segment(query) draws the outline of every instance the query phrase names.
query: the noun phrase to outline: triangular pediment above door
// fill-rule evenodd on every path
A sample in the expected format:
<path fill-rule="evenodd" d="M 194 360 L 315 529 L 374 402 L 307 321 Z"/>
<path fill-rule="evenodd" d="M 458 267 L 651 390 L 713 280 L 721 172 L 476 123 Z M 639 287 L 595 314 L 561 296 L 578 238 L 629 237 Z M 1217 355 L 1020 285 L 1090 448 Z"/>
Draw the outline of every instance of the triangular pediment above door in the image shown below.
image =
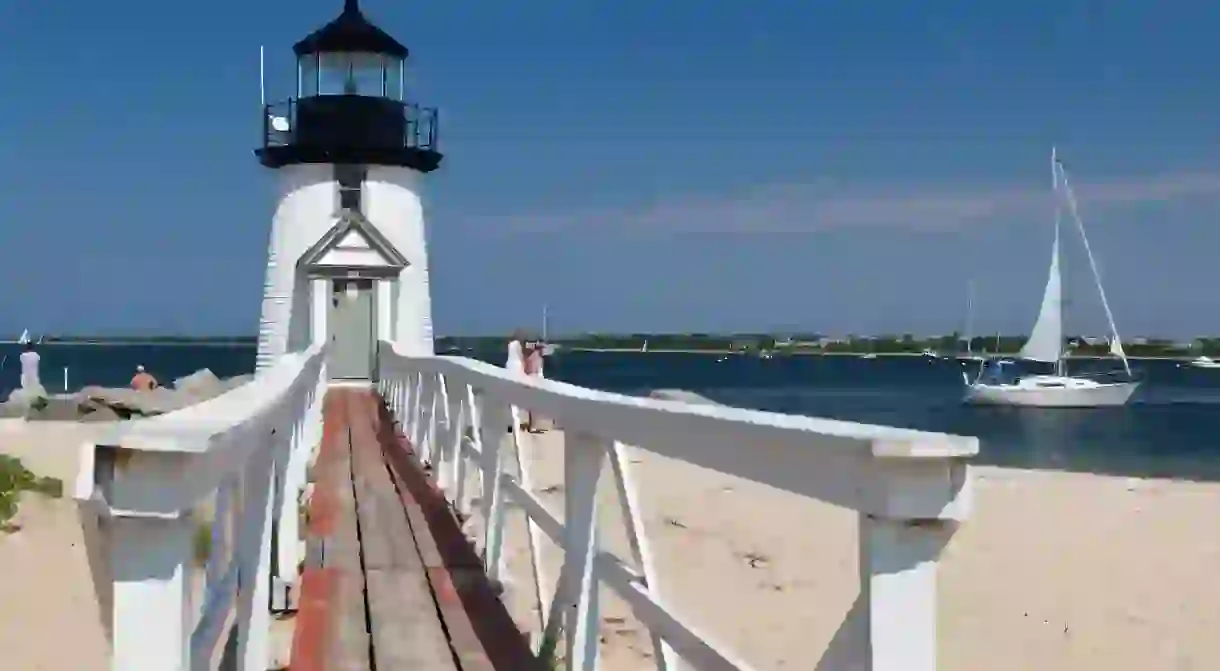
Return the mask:
<path fill-rule="evenodd" d="M 338 270 L 361 269 L 390 273 L 399 271 L 409 265 L 405 256 L 358 211 L 349 209 L 341 211 L 334 226 L 303 254 L 298 263 L 299 267 L 311 274 L 328 274 Z"/>

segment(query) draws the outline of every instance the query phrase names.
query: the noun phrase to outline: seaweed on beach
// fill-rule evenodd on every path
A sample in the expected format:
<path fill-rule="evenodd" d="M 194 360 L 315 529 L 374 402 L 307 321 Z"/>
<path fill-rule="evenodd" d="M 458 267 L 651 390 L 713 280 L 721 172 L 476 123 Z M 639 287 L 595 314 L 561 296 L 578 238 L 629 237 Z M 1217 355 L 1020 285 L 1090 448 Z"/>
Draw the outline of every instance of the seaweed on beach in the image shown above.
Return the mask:
<path fill-rule="evenodd" d="M 20 496 L 24 492 L 34 492 L 53 498 L 61 498 L 63 494 L 63 482 L 56 478 L 38 476 L 26 468 L 20 459 L 5 455 L 0 455 L 0 531 L 12 531 L 10 521 L 17 513 Z"/>

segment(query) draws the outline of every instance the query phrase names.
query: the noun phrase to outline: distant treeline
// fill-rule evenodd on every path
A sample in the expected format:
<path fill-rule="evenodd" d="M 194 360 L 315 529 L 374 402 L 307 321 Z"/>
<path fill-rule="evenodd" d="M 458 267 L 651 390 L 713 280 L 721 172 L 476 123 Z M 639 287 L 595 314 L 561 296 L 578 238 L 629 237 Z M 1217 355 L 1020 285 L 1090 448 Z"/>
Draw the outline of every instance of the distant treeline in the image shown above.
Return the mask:
<path fill-rule="evenodd" d="M 921 338 L 912 334 L 869 336 L 850 335 L 842 338 L 831 338 L 816 333 L 779 336 L 759 333 L 713 334 L 652 334 L 648 333 L 616 334 L 591 333 L 554 338 L 550 342 L 566 349 L 616 350 L 687 351 L 723 352 L 728 351 L 790 353 L 918 353 L 927 349 L 943 353 L 965 352 L 968 348 L 966 340 L 955 333 L 933 338 Z M 254 346 L 258 336 L 46 336 L 44 343 L 183 345 L 221 345 Z M 1209 337 L 1183 342 L 1152 338 L 1135 338 L 1123 344 L 1129 356 L 1220 356 L 1220 337 Z M 437 351 L 496 351 L 504 348 L 506 336 L 452 336 L 437 338 Z M 979 336 L 970 340 L 969 349 L 975 353 L 1016 354 L 1028 336 Z M 1073 336 L 1066 339 L 1069 351 L 1081 355 L 1106 355 L 1109 343 Z"/>
<path fill-rule="evenodd" d="M 86 344 L 142 344 L 189 345 L 193 344 L 206 345 L 254 345 L 257 341 L 257 336 L 137 336 L 83 336 L 59 335 L 43 337 L 43 343 Z"/>
<path fill-rule="evenodd" d="M 1015 354 L 1026 341 L 1027 335 L 974 337 L 967 348 L 967 340 L 955 334 L 931 338 L 921 338 L 910 334 L 830 338 L 817 334 L 798 334 L 780 337 L 770 334 L 743 333 L 733 334 L 638 334 L 586 334 L 554 338 L 550 341 L 564 349 L 621 350 L 641 350 L 658 351 L 674 350 L 719 352 L 730 351 L 789 353 L 917 353 L 927 350 L 948 353 L 971 351 L 978 353 Z M 1129 356 L 1159 356 L 1174 357 L 1208 355 L 1220 355 L 1220 338 L 1200 338 L 1185 344 L 1165 339 L 1136 339 L 1124 343 L 1124 349 Z M 488 337 L 446 337 L 438 339 L 438 351 L 483 351 L 504 348 L 505 336 Z M 1110 350 L 1106 341 L 1090 342 L 1082 337 L 1075 336 L 1064 339 L 1071 353 L 1082 355 L 1105 355 Z"/>

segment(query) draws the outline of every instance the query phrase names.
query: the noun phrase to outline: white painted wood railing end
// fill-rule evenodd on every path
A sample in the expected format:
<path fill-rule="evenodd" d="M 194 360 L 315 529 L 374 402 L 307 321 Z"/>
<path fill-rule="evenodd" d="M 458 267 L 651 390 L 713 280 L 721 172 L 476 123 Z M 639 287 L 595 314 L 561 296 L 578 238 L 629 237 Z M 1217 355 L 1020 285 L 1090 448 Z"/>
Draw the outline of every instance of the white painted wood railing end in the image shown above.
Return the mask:
<path fill-rule="evenodd" d="M 80 469 L 72 491 L 83 507 L 98 516 L 110 570 L 112 665 L 116 671 L 164 671 L 168 669 L 215 669 L 231 634 L 237 637 L 236 669 L 266 671 L 270 614 L 267 608 L 273 578 L 290 585 L 296 581 L 299 562 L 299 495 L 305 485 L 307 466 L 322 434 L 322 404 L 326 388 L 325 349 L 289 354 L 247 384 L 196 405 L 153 418 L 123 422 L 106 439 L 82 447 Z M 278 561 L 271 565 L 273 539 Z"/>

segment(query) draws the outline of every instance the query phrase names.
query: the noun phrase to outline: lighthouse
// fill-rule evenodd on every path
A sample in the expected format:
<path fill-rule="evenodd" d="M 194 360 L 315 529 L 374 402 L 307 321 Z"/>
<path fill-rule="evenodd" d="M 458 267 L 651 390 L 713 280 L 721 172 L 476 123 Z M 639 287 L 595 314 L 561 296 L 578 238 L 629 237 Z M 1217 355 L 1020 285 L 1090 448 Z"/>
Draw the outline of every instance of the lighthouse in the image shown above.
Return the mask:
<path fill-rule="evenodd" d="M 293 45 L 297 64 L 295 97 L 263 106 L 262 146 L 254 151 L 262 165 L 276 172 L 276 203 L 271 228 L 257 355 L 258 371 L 267 368 L 285 353 L 305 350 L 315 343 L 329 343 L 328 375 L 331 379 L 374 380 L 378 340 L 394 341 L 401 350 L 418 355 L 433 353 L 426 235 L 421 190 L 425 175 L 439 168 L 442 157 L 437 144 L 437 111 L 411 102 L 404 85 L 408 48 L 366 18 L 356 0 L 346 0 L 341 15 Z"/>

